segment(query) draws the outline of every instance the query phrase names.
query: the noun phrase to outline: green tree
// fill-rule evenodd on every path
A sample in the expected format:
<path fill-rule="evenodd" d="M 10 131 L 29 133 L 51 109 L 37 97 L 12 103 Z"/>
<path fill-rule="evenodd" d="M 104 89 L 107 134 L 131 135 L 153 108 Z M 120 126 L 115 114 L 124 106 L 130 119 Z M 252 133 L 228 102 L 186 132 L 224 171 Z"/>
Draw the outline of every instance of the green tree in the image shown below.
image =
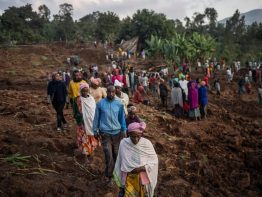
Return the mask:
<path fill-rule="evenodd" d="M 60 9 L 58 15 L 54 15 L 54 19 L 53 23 L 57 24 L 56 29 L 55 40 L 69 41 L 74 39 L 75 28 L 75 24 L 72 17 L 73 13 L 73 6 L 70 4 L 66 3 L 59 5 Z"/>
<path fill-rule="evenodd" d="M 122 39 L 127 40 L 131 39 L 132 37 L 136 36 L 136 32 L 134 30 L 134 23 L 133 25 L 132 20 L 129 16 L 125 18 L 120 22 L 120 25 L 119 36 L 119 40 L 117 41 L 121 41 Z"/>
<path fill-rule="evenodd" d="M 174 22 L 175 30 L 175 32 L 180 33 L 184 33 L 185 31 L 185 29 L 182 22 L 178 19 L 177 18 Z"/>
<path fill-rule="evenodd" d="M 215 41 L 211 36 L 200 34 L 196 32 L 194 32 L 189 40 L 189 42 L 191 46 L 194 50 L 194 57 L 192 57 L 192 58 L 195 63 L 197 59 L 200 59 L 201 63 L 202 62 L 203 64 L 205 59 L 210 57 L 210 55 L 214 52 L 216 45 Z"/>
<path fill-rule="evenodd" d="M 194 13 L 193 21 L 191 25 L 193 26 L 191 27 L 193 32 L 196 31 L 200 33 L 204 33 L 204 27 L 203 25 L 205 21 L 204 22 L 205 18 L 205 14 L 198 13 Z"/>
<path fill-rule="evenodd" d="M 8 33 L 9 35 L 10 40 L 15 40 L 21 43 L 30 42 L 37 42 L 41 40 L 42 40 L 42 38 L 39 33 L 39 31 L 43 26 L 43 24 L 36 12 L 35 13 L 32 9 L 31 4 L 27 4 L 24 6 L 22 6 L 18 8 L 13 6 L 14 7 L 9 7 L 3 14 L 1 18 L 3 28 L 2 31 Z"/>
<path fill-rule="evenodd" d="M 209 24 L 207 26 L 207 30 L 210 35 L 215 36 L 216 34 L 216 27 L 218 14 L 216 10 L 213 8 L 206 8 L 204 14 L 205 12 L 205 15 L 207 18 L 209 22 Z"/>
<path fill-rule="evenodd" d="M 88 14 L 81 18 L 77 24 L 78 28 L 77 28 L 83 38 L 83 40 L 91 40 L 95 39 L 96 35 L 97 28 L 97 24 L 100 14 L 99 10 L 90 14 Z"/>
<path fill-rule="evenodd" d="M 41 4 L 38 8 L 40 18 L 46 22 L 48 22 L 50 18 L 50 13 L 51 13 L 48 7 L 44 4 L 42 6 Z"/>
<path fill-rule="evenodd" d="M 236 10 L 234 14 L 230 19 L 226 21 L 226 26 L 225 31 L 226 35 L 225 36 L 231 40 L 233 39 L 236 40 L 241 39 L 241 37 L 245 32 L 245 16 L 241 16 L 239 10 Z"/>
<path fill-rule="evenodd" d="M 139 40 L 142 45 L 145 44 L 145 40 L 149 39 L 151 35 L 160 36 L 158 37 L 164 38 L 168 38 L 172 36 L 172 35 L 175 31 L 175 27 L 173 22 L 169 20 L 167 20 L 165 15 L 156 13 L 152 10 L 150 11 L 146 9 L 142 9 L 144 10 L 137 10 L 137 11 L 133 16 L 132 22 L 134 27 L 134 31 L 136 36 L 139 36 Z"/>
<path fill-rule="evenodd" d="M 107 40 L 108 41 L 116 41 L 120 26 L 120 20 L 118 16 L 113 12 L 111 12 L 107 11 L 109 12 L 100 13 L 97 22 L 96 37 L 101 40 L 103 41 Z"/>

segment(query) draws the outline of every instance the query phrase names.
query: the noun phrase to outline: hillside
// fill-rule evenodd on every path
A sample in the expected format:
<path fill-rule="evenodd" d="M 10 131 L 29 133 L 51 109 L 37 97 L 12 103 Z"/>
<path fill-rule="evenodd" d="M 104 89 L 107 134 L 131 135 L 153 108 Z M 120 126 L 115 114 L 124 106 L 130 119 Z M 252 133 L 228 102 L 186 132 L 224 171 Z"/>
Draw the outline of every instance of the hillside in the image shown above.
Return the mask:
<path fill-rule="evenodd" d="M 249 11 L 245 13 L 242 13 L 241 16 L 245 15 L 243 16 L 245 16 L 245 21 L 246 25 L 250 25 L 254 22 L 260 23 L 261 21 L 262 23 L 262 9 L 256 9 Z M 228 17 L 224 19 L 219 21 L 219 23 L 226 24 L 226 21 L 231 17 Z"/>
<path fill-rule="evenodd" d="M 100 62 L 99 67 L 100 71 L 106 67 L 104 53 L 104 49 L 100 48 L 85 47 L 77 48 L 73 46 L 51 45 L 42 45 L 22 47 L 0 50 L 0 150 L 0 196 L 77 196 L 112 197 L 117 196 L 117 188 L 108 188 L 104 181 L 104 160 L 101 146 L 95 151 L 93 163 L 84 165 L 84 159 L 74 154 L 75 144 L 75 122 L 73 118 L 71 108 L 65 110 L 65 117 L 69 123 L 68 131 L 61 133 L 57 133 L 55 127 L 55 113 L 53 109 L 46 101 L 46 72 L 67 68 L 65 61 L 69 54 L 81 54 L 82 65 Z M 210 91 L 209 98 L 208 119 L 199 121 L 191 121 L 186 118 L 177 119 L 167 110 L 159 107 L 159 99 L 150 96 L 152 106 L 138 105 L 138 115 L 148 124 L 144 136 L 151 140 L 159 157 L 159 172 L 156 196 L 163 197 L 173 197 L 232 196 L 245 196 L 249 197 L 262 196 L 262 107 L 257 105 L 257 96 L 254 90 L 251 95 L 236 96 L 238 73 L 234 82 L 229 85 L 225 83 L 225 70 L 218 74 L 221 80 L 222 97 L 218 97 Z M 9 157 L 17 153 L 30 158 L 20 161 L 18 157 Z M 194 78 L 204 75 L 199 71 L 193 73 Z"/>

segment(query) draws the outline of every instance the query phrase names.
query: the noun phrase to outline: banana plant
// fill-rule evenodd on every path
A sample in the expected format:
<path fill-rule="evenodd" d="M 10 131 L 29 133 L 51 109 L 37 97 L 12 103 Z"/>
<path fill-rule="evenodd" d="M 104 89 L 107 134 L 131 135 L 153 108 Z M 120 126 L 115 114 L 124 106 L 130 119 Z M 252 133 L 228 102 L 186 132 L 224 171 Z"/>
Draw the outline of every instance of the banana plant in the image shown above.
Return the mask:
<path fill-rule="evenodd" d="M 160 58 L 158 57 L 163 57 L 163 40 L 157 37 L 158 36 L 151 35 L 151 36 L 150 40 L 146 40 L 146 45 L 147 43 L 148 49 L 147 48 L 146 52 L 150 57 Z"/>
<path fill-rule="evenodd" d="M 164 40 L 163 46 L 163 50 L 164 58 L 166 62 L 169 65 L 167 66 L 171 66 L 175 64 L 174 63 L 178 64 L 179 62 L 179 58 L 178 54 L 179 50 L 177 46 L 176 47 L 176 43 L 171 40 L 172 41 L 166 40 Z"/>
<path fill-rule="evenodd" d="M 205 59 L 205 58 L 209 57 L 212 52 L 214 52 L 215 45 L 215 41 L 214 40 L 211 36 L 207 35 L 202 35 L 195 32 L 192 35 L 191 39 L 189 41 L 191 45 L 194 49 L 194 56 L 196 57 L 193 57 L 194 60 L 199 59 L 203 64 L 203 62 Z"/>

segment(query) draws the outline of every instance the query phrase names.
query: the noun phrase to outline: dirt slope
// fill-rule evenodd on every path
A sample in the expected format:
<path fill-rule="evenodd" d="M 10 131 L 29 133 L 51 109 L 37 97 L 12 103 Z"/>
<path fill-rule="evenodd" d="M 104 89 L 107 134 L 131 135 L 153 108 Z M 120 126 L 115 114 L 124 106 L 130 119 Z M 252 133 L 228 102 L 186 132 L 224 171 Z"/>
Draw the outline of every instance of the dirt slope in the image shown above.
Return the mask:
<path fill-rule="evenodd" d="M 64 111 L 71 127 L 64 133 L 60 134 L 55 131 L 55 114 L 53 109 L 45 103 L 46 89 L 45 72 L 60 69 L 66 68 L 65 59 L 68 55 L 78 52 L 83 56 L 84 63 L 104 63 L 104 51 L 100 49 L 85 49 L 52 45 L 50 46 L 33 46 L 0 51 L 0 148 L 0 157 L 5 158 L 10 155 L 18 153 L 24 156 L 31 156 L 23 167 L 18 163 L 13 164 L 3 159 L 0 160 L 0 196 L 117 196 L 117 188 L 107 188 L 103 180 L 103 172 L 104 168 L 103 153 L 100 146 L 95 153 L 94 162 L 86 167 L 81 156 L 74 157 L 75 141 L 75 133 L 74 122 L 71 108 Z M 229 86 L 222 84 L 223 95 L 219 98 L 212 94 L 209 95 L 209 119 L 195 122 L 184 119 L 177 119 L 159 107 L 139 105 L 138 115 L 147 122 L 147 130 L 145 136 L 152 141 L 160 159 L 158 186 L 156 190 L 156 196 L 262 196 L 262 108 L 258 106 L 255 93 L 239 98 L 236 94 L 236 83 Z M 152 98 L 157 102 L 157 98 Z"/>

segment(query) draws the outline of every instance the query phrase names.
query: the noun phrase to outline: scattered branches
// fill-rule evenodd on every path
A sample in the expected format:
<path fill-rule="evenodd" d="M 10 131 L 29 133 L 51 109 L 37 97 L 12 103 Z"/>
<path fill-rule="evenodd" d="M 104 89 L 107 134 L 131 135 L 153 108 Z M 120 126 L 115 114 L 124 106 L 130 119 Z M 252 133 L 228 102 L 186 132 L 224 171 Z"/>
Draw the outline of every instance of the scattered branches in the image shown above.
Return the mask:
<path fill-rule="evenodd" d="M 78 162 L 77 161 L 75 157 L 74 156 L 75 165 L 77 166 L 82 170 L 95 177 L 96 175 L 92 173 L 87 169 L 85 168 L 87 167 L 85 167 Z"/>

